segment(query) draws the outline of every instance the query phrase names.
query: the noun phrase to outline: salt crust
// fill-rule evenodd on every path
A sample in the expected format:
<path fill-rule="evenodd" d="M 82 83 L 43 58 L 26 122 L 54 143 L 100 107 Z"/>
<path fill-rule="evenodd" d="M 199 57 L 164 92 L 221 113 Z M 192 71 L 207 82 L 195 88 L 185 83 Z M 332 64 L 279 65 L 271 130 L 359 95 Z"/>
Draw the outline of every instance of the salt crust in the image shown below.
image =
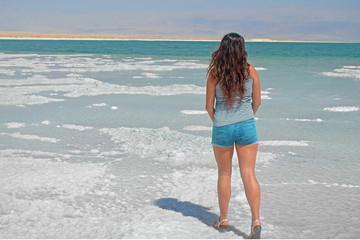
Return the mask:
<path fill-rule="evenodd" d="M 45 104 L 51 102 L 57 102 L 66 101 L 63 99 L 51 98 L 35 95 L 28 95 L 23 92 L 19 92 L 13 88 L 10 92 L 9 89 L 0 88 L 0 92 L 1 96 L 0 101 L 0 105 L 13 105 L 21 107 L 24 107 L 24 105 L 36 105 Z M 12 94 L 11 91 L 13 90 L 17 91 Z"/>
<path fill-rule="evenodd" d="M 303 122 L 322 122 L 325 120 L 319 119 L 321 118 L 313 119 L 297 119 L 285 118 L 285 120 L 291 120 Z"/>
<path fill-rule="evenodd" d="M 267 68 L 261 67 L 255 67 L 256 70 L 259 71 L 267 70 Z"/>
<path fill-rule="evenodd" d="M 113 192 L 114 187 L 119 188 L 112 179 L 117 178 L 107 172 L 107 163 L 69 163 L 75 154 L 82 154 L 80 150 L 72 150 L 70 154 L 60 154 L 47 152 L 12 149 L 0 150 L 0 174 L 5 177 L 0 180 L 0 199 L 1 225 L 6 227 L 1 236 L 8 238 L 16 238 L 20 236 L 28 238 L 86 238 L 100 236 L 128 238 L 150 236 L 166 237 L 174 226 L 198 225 L 199 231 L 204 231 L 205 237 L 218 236 L 204 228 L 204 224 L 195 219 L 190 221 L 179 220 L 177 225 L 178 211 L 186 211 L 182 208 L 170 210 L 160 208 L 151 203 L 150 199 L 141 199 L 150 204 L 131 210 L 131 220 L 127 220 L 138 224 L 121 224 L 130 213 L 123 212 L 136 200 L 124 197 L 132 193 L 134 188 L 152 192 L 156 199 L 162 199 L 166 196 L 170 196 L 180 201 L 176 206 L 187 206 L 194 207 L 198 206 L 210 207 L 207 221 L 213 221 L 215 210 L 211 210 L 217 206 L 216 197 L 209 198 L 216 190 L 216 169 L 209 167 L 209 160 L 213 160 L 213 154 L 209 138 L 196 136 L 173 131 L 166 127 L 158 129 L 140 128 L 131 128 L 101 129 L 100 133 L 110 134 L 111 140 L 118 143 L 119 148 L 108 152 L 101 152 L 95 148 L 89 151 L 97 157 L 117 156 L 121 153 L 126 155 L 131 154 L 139 156 L 147 161 L 151 159 L 176 163 L 194 163 L 184 165 L 175 171 L 169 171 L 144 189 L 143 185 L 139 186 L 130 179 L 132 192 Z M 238 175 L 234 180 L 238 183 L 232 188 L 236 194 L 233 199 L 236 215 L 232 216 L 233 221 L 243 228 L 248 227 L 250 215 L 248 207 Z M 276 154 L 259 152 L 257 161 L 264 166 L 276 158 Z M 159 225 L 157 219 L 160 214 L 161 223 L 171 222 L 168 229 L 160 230 L 158 235 L 153 231 L 154 227 Z M 189 230 L 188 234 L 183 232 L 181 236 L 192 236 L 193 232 Z M 204 194 L 192 194 L 200 188 Z M 234 234 L 230 231 L 226 236 L 233 238 Z M 122 180 L 116 184 L 128 184 Z M 98 230 L 100 225 L 102 230 Z"/>
<path fill-rule="evenodd" d="M 148 72 L 141 73 L 142 76 L 133 76 L 133 78 L 153 78 L 151 79 L 162 78 L 157 74 L 156 74 Z"/>
<path fill-rule="evenodd" d="M 316 184 L 323 185 L 327 187 L 335 187 L 352 188 L 360 188 L 360 186 L 358 185 L 347 184 L 331 183 L 321 182 L 317 182 L 313 180 L 311 180 L 311 179 L 307 181 L 311 184 Z"/>
<path fill-rule="evenodd" d="M 272 98 L 267 95 L 261 95 L 261 99 L 266 100 L 272 100 L 270 99 Z"/>
<path fill-rule="evenodd" d="M 18 128 L 25 127 L 26 124 L 25 123 L 11 122 L 10 123 L 6 123 L 4 124 L 8 127 L 6 128 Z"/>
<path fill-rule="evenodd" d="M 120 151 L 136 155 L 142 158 L 154 158 L 159 161 L 164 161 L 180 165 L 193 162 L 195 163 L 202 164 L 206 163 L 213 158 L 213 151 L 211 145 L 211 138 L 192 135 L 171 130 L 167 127 L 157 128 L 159 129 L 145 128 L 130 128 L 123 127 L 119 128 L 105 128 L 98 130 L 102 133 L 105 133 L 111 136 L 112 141 L 119 144 Z M 258 154 L 257 159 L 258 163 L 266 165 L 271 161 L 275 159 L 276 155 L 271 153 L 263 152 Z"/>
<path fill-rule="evenodd" d="M 210 127 L 199 125 L 188 125 L 190 126 L 186 126 L 182 129 L 189 131 L 211 131 L 212 129 L 212 127 Z"/>
<path fill-rule="evenodd" d="M 106 174 L 107 169 L 104 163 L 70 163 L 63 161 L 66 155 L 36 151 L 28 151 L 16 149 L 0 150 L 0 203 L 0 225 L 7 227 L 0 229 L 2 238 L 85 238 L 91 235 L 98 224 L 93 218 L 102 218 L 103 212 L 111 212 L 111 205 L 105 204 L 110 199 L 114 198 L 114 193 L 109 190 L 112 185 L 112 175 Z M 113 229 L 113 222 L 105 217 L 101 227 Z M 111 236 L 105 234 L 100 231 L 103 236 Z M 116 235 L 121 237 L 121 232 Z M 102 201 L 103 196 L 107 196 Z"/>
<path fill-rule="evenodd" d="M 67 92 L 66 97 L 93 96 L 107 94 L 145 94 L 154 96 L 167 95 L 190 94 L 205 94 L 205 89 L 191 84 L 183 85 L 180 84 L 167 86 L 154 86 L 136 87 L 107 84 L 97 80 L 83 78 L 79 73 L 89 72 L 133 71 L 139 70 L 144 71 L 143 76 L 150 78 L 156 78 L 160 76 L 152 72 L 171 71 L 178 69 L 199 69 L 206 68 L 205 64 L 198 63 L 198 61 L 190 60 L 172 60 L 168 59 L 158 60 L 154 60 L 150 58 L 123 59 L 117 60 L 106 58 L 93 57 L 93 55 L 49 55 L 27 54 L 0 54 L 0 73 L 13 75 L 13 72 L 9 73 L 8 68 L 15 69 L 22 74 L 32 74 L 34 75 L 25 79 L 9 80 L 4 79 L 0 83 L 0 105 L 24 105 L 42 104 L 51 102 L 64 101 L 64 99 L 58 98 L 51 98 L 37 95 L 33 95 L 43 91 L 50 91 L 50 96 L 56 96 L 54 92 L 62 91 Z M 36 75 L 40 73 L 44 74 L 52 72 L 68 72 L 67 78 L 49 79 L 42 75 Z M 157 63 L 166 63 L 160 65 Z"/>
<path fill-rule="evenodd" d="M 94 103 L 96 104 L 92 104 L 85 107 L 87 108 L 100 107 L 104 107 L 108 105 L 105 103 Z"/>
<path fill-rule="evenodd" d="M 181 110 L 181 113 L 188 115 L 200 115 L 207 114 L 207 111 L 199 110 Z"/>
<path fill-rule="evenodd" d="M 38 73 L 61 72 L 82 73 L 86 72 L 119 71 L 140 71 L 151 72 L 172 71 L 178 69 L 205 69 L 209 66 L 205 64 L 199 63 L 195 60 L 176 60 L 164 59 L 160 60 L 148 59 L 141 59 L 137 58 L 133 59 L 125 59 L 113 60 L 113 59 L 79 55 L 56 55 L 12 54 L 2 54 L 0 57 L 0 69 L 0 73 L 4 72 L 4 74 L 8 73 L 12 74 L 6 68 L 19 68 L 19 71 L 23 73 Z M 157 64 L 159 63 L 169 63 L 167 64 Z"/>
<path fill-rule="evenodd" d="M 143 128 L 128 128 L 123 127 L 112 129 L 104 128 L 99 131 L 110 135 L 112 140 L 117 143 L 121 143 L 120 148 L 122 151 L 134 154 L 142 158 L 148 157 L 155 158 L 160 161 L 169 161 L 175 163 L 180 163 L 193 161 L 198 162 L 204 161 L 212 156 L 209 139 L 203 137 L 190 135 L 173 131 L 172 131 L 167 127 L 157 129 Z M 197 147 L 198 151 L 193 151 L 195 145 Z"/>
<path fill-rule="evenodd" d="M 153 72 L 172 71 L 178 69 L 206 69 L 208 65 L 200 63 L 196 60 L 179 60 L 165 59 L 155 60 L 151 58 L 137 58 L 131 59 L 127 58 L 123 59 L 115 60 L 108 58 L 102 58 L 84 54 L 74 55 L 49 55 L 27 54 L 0 54 L 0 73 L 14 75 L 13 69 L 10 73 L 9 68 L 14 69 L 24 76 L 30 74 L 34 75 L 24 79 L 3 79 L 0 83 L 0 105 L 17 105 L 21 106 L 26 105 L 44 104 L 46 103 L 64 101 L 64 99 L 41 96 L 36 94 L 44 91 L 48 91 L 50 96 L 56 96 L 57 92 L 66 92 L 65 97 L 93 96 L 111 94 L 145 94 L 153 96 L 188 94 L 205 94 L 205 88 L 191 84 L 176 84 L 168 86 L 144 86 L 140 87 L 116 85 L 102 82 L 94 79 L 82 77 L 79 73 L 92 72 L 133 71 L 144 71 L 141 76 L 133 76 L 136 77 L 159 78 L 160 76 Z M 50 79 L 40 74 L 52 73 L 53 72 L 63 72 L 68 73 L 66 78 Z M 270 97 L 263 92 L 262 99 L 270 99 Z"/>
<path fill-rule="evenodd" d="M 334 69 L 333 72 L 322 72 L 321 74 L 325 76 L 335 77 L 339 77 L 356 78 L 360 78 L 360 66 L 343 66 L 342 68 L 338 69 Z"/>
<path fill-rule="evenodd" d="M 301 141 L 283 140 L 277 140 L 273 141 L 259 141 L 259 144 L 265 146 L 308 146 L 308 141 Z"/>
<path fill-rule="evenodd" d="M 89 126 L 84 126 L 69 124 L 65 124 L 61 126 L 63 127 L 63 128 L 75 130 L 81 131 L 90 130 L 94 128 Z"/>
<path fill-rule="evenodd" d="M 4 80 L 0 85 L 6 85 L 6 87 L 0 87 L 0 92 L 1 96 L 0 101 L 0 105 L 35 104 L 41 104 L 56 101 L 64 101 L 64 99 L 43 97 L 44 96 L 31 95 L 45 91 L 66 92 L 63 96 L 70 97 L 93 96 L 115 94 L 141 94 L 155 96 L 164 96 L 186 94 L 205 94 L 205 88 L 191 84 L 176 84 L 165 86 L 142 86 L 138 87 L 121 85 L 106 83 L 90 78 L 84 78 L 80 77 L 74 78 L 49 79 L 41 75 L 36 75 L 26 79 L 14 81 L 8 81 Z M 21 86 L 20 82 L 25 85 Z M 12 91 L 8 91 L 10 87 Z"/>
<path fill-rule="evenodd" d="M 273 186 L 292 185 L 322 185 L 326 187 L 333 187 L 350 188 L 348 189 L 356 188 L 360 188 L 360 185 L 344 184 L 336 183 L 318 182 L 311 179 L 310 179 L 306 182 L 290 182 L 272 183 L 263 183 L 260 185 L 269 186 Z"/>
<path fill-rule="evenodd" d="M 15 138 L 29 140 L 33 140 L 45 142 L 56 143 L 60 141 L 60 139 L 45 137 L 41 137 L 37 135 L 24 134 L 18 133 L 1 133 L 0 131 L 0 135 L 5 136 L 9 136 Z"/>
<path fill-rule="evenodd" d="M 100 103 L 98 104 L 92 104 L 92 106 L 97 107 L 107 106 L 107 104 L 105 103 Z"/>
<path fill-rule="evenodd" d="M 150 206 L 146 208 L 146 215 L 142 209 L 133 214 L 133 218 L 134 222 L 138 223 L 136 227 L 128 225 L 124 238 L 140 238 L 143 236 L 152 236 L 149 238 L 167 238 L 170 236 L 166 232 L 176 229 L 182 229 L 176 236 L 180 238 L 187 238 L 191 239 L 198 236 L 204 239 L 217 238 L 215 239 L 225 238 L 229 239 L 234 238 L 239 238 L 237 234 L 231 231 L 222 232 L 214 231 L 210 231 L 206 225 L 211 225 L 218 216 L 217 213 L 218 206 L 216 194 L 216 184 L 217 178 L 216 169 L 202 166 L 189 165 L 183 169 L 177 169 L 173 172 L 165 175 L 162 179 L 161 183 L 164 195 L 169 197 L 163 197 L 155 201 L 155 207 Z M 233 193 L 231 208 L 233 210 L 228 213 L 232 223 L 236 223 L 236 228 L 241 229 L 247 229 L 249 226 L 250 212 L 241 182 L 239 174 L 233 174 L 232 195 Z M 151 217 L 161 215 L 161 218 Z M 159 229 L 159 231 L 153 231 L 154 228 Z M 137 229 L 141 228 L 141 234 Z M 196 234 L 193 230 L 196 229 Z"/>
<path fill-rule="evenodd" d="M 265 100 L 269 100 L 272 98 L 268 95 L 271 93 L 268 89 L 267 91 L 261 91 L 261 99 Z"/>
<path fill-rule="evenodd" d="M 359 107 L 351 106 L 341 106 L 337 107 L 328 107 L 323 109 L 327 111 L 338 112 L 349 112 L 358 111 L 359 109 Z"/>

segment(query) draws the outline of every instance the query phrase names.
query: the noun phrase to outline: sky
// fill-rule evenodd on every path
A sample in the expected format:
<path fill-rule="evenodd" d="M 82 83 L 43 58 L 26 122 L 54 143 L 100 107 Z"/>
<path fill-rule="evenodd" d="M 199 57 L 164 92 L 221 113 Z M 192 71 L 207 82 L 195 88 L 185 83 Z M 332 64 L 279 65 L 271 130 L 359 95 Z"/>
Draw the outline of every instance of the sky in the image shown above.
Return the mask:
<path fill-rule="evenodd" d="M 283 40 L 304 40 L 329 41 L 360 42 L 360 0 L 0 0 L 0 32 L 48 33 L 129 36 L 216 38 L 220 38 L 228 32 L 238 32 L 246 38 L 263 38 Z"/>

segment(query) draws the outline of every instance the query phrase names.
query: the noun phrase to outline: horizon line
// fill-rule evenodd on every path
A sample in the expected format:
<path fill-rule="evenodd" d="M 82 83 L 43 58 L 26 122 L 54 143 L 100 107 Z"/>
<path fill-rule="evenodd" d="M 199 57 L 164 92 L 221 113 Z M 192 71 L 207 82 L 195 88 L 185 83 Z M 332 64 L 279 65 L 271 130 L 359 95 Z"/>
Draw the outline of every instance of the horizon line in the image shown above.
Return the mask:
<path fill-rule="evenodd" d="M 148 36 L 127 36 L 105 35 L 97 35 L 77 34 L 37 33 L 13 32 L 0 32 L 0 39 L 7 40 L 64 40 L 125 40 L 148 41 L 196 41 L 213 42 L 217 42 L 221 41 L 221 38 L 211 38 L 189 37 L 170 37 Z M 360 43 L 358 42 L 351 42 L 331 41 L 309 40 L 295 40 L 285 39 L 287 40 L 280 39 L 258 38 L 245 38 L 245 41 L 250 42 L 289 42 L 328 43 Z"/>

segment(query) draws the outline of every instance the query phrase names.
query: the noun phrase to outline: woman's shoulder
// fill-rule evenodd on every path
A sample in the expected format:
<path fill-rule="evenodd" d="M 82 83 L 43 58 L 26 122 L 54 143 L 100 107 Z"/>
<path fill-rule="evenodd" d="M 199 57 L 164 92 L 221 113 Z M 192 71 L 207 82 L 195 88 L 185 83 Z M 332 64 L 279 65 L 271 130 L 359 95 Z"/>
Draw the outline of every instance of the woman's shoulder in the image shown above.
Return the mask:
<path fill-rule="evenodd" d="M 249 72 L 253 72 L 256 71 L 254 66 L 252 64 L 248 64 L 248 70 Z"/>
<path fill-rule="evenodd" d="M 248 72 L 251 78 L 253 78 L 258 75 L 257 74 L 255 67 L 251 64 L 249 64 L 248 67 Z"/>
<path fill-rule="evenodd" d="M 215 69 L 211 69 L 211 70 L 208 75 L 208 82 L 211 82 L 212 85 L 218 85 L 216 84 L 220 81 L 218 81 L 218 77 L 217 70 Z"/>

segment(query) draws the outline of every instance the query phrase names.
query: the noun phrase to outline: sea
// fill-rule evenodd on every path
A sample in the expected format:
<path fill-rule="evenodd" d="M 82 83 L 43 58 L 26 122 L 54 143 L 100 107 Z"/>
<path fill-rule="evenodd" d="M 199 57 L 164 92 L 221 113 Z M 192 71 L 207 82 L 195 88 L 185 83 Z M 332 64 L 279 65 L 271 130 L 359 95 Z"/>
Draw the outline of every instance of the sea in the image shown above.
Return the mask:
<path fill-rule="evenodd" d="M 213 41 L 63 40 L 10 40 L 0 40 L 0 238 L 247 238 L 250 231 L 251 215 L 240 176 L 237 158 L 233 156 L 232 189 L 228 218 L 230 226 L 224 233 L 213 229 L 212 224 L 219 216 L 217 197 L 217 169 L 211 143 L 212 123 L 205 110 L 206 74 L 211 55 L 219 47 L 219 42 Z M 262 103 L 256 116 L 259 140 L 256 173 L 261 189 L 261 206 L 262 238 L 360 238 L 360 43 L 282 42 L 246 42 L 248 62 L 256 67 L 260 79 Z"/>

